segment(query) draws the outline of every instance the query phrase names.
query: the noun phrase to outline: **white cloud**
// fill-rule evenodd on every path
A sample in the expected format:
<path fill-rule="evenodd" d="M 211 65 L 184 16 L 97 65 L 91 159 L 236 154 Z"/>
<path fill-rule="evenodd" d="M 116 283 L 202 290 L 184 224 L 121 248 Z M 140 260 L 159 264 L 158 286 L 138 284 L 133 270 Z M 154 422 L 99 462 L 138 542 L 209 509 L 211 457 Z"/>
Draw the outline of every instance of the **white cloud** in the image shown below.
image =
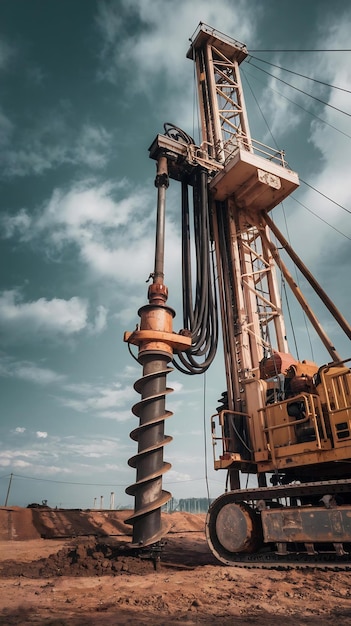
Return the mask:
<path fill-rule="evenodd" d="M 96 186 L 92 180 L 83 181 L 76 184 L 69 190 L 55 189 L 50 199 L 37 219 L 33 222 L 34 227 L 40 231 L 55 226 L 63 230 L 58 233 L 56 241 L 60 242 L 60 238 L 67 236 L 71 239 L 78 239 L 80 235 L 84 235 L 85 229 L 92 227 L 109 228 L 127 225 L 131 214 L 137 205 L 139 195 L 122 198 L 128 188 L 126 181 L 122 180 L 117 183 L 106 182 Z M 112 197 L 117 193 L 122 197 L 117 203 Z M 90 239 L 88 230 L 86 238 Z"/>
<path fill-rule="evenodd" d="M 104 418 L 113 419 L 117 421 L 124 421 L 131 417 L 131 413 L 121 408 L 129 401 L 135 399 L 134 391 L 130 385 L 123 386 L 118 382 L 110 386 L 81 384 L 83 385 L 64 385 L 63 390 L 78 397 L 61 396 L 58 398 L 61 404 L 66 407 L 81 413 L 89 413 L 95 416 Z"/>
<path fill-rule="evenodd" d="M 70 393 L 79 395 L 80 396 L 90 395 L 92 390 L 92 385 L 88 383 L 71 383 L 64 385 L 64 390 Z"/>
<path fill-rule="evenodd" d="M 186 482 L 192 480 L 192 476 L 190 474 L 176 471 L 175 470 L 171 470 L 166 474 L 165 481 L 165 486 L 168 484 L 179 482 Z"/>
<path fill-rule="evenodd" d="M 193 104 L 195 88 L 193 63 L 185 56 L 190 43 L 189 39 L 202 21 L 224 33 L 233 33 L 235 37 L 245 43 L 249 37 L 254 38 L 260 14 L 264 9 L 256 4 L 254 11 L 248 11 L 246 0 L 235 0 L 235 11 L 229 2 L 221 2 L 219 6 L 211 0 L 178 0 L 176 10 L 165 10 L 164 0 L 123 0 L 117 4 L 112 1 L 99 2 L 96 21 L 101 35 L 101 60 L 98 78 L 120 86 L 123 82 L 124 72 L 129 71 L 125 81 L 128 86 L 124 93 L 125 100 L 142 97 L 149 99 L 160 120 L 170 120 L 185 129 L 196 137 L 197 132 L 194 128 L 194 117 Z M 125 28 L 125 19 L 130 19 L 131 15 L 138 26 L 131 36 Z M 162 89 L 162 97 L 158 99 L 153 94 Z M 131 76 L 135 76 L 135 80 L 131 80 Z"/>
<path fill-rule="evenodd" d="M 16 371 L 15 369 L 14 375 L 18 378 L 39 384 L 44 385 L 54 383 L 61 381 L 65 378 L 63 375 L 58 374 L 50 369 L 38 367 L 31 363 L 25 363 L 21 364 L 17 364 Z"/>
<path fill-rule="evenodd" d="M 254 64 L 276 77 L 264 78 L 267 85 L 262 92 L 260 106 L 264 112 L 265 118 L 269 120 L 269 132 L 265 129 L 265 135 L 263 139 L 268 145 L 272 145 L 272 135 L 278 141 L 279 147 L 283 138 L 291 132 L 294 132 L 301 120 L 305 116 L 305 112 L 297 107 L 296 104 L 308 110 L 313 107 L 306 97 L 278 80 L 279 79 L 295 85 L 298 89 L 306 88 L 306 81 L 296 78 L 292 78 L 280 69 L 263 66 L 255 61 Z M 243 74 L 251 84 L 251 79 L 253 68 L 250 71 L 250 65 L 243 67 Z M 274 60 L 277 65 L 284 65 L 284 61 L 279 58 Z M 289 68 L 294 70 L 294 64 L 290 63 Z M 296 69 L 297 70 L 302 68 L 297 64 Z M 261 79 L 261 75 L 257 74 Z"/>
<path fill-rule="evenodd" d="M 101 2 L 98 7 L 97 22 L 102 38 L 102 53 L 101 76 L 113 82 L 117 80 L 121 70 L 126 66 L 130 71 L 131 64 L 138 68 L 138 80 L 127 88 L 140 89 L 151 88 L 150 79 L 162 76 L 162 80 L 167 81 L 167 86 L 180 82 L 184 85 L 183 67 L 188 40 L 201 21 L 225 32 L 232 32 L 245 41 L 255 28 L 256 21 L 262 9 L 256 5 L 255 12 L 247 12 L 247 3 L 243 0 L 237 0 L 234 11 L 230 4 L 218 7 L 210 0 L 179 0 L 175 11 L 164 11 L 164 0 L 123 0 L 117 5 L 113 2 Z M 141 27 L 133 37 L 129 37 L 128 45 L 125 41 L 125 24 L 121 16 L 123 12 L 134 15 Z M 184 62 L 189 64 L 189 77 L 192 72 L 190 60 Z"/>
<path fill-rule="evenodd" d="M 349 214 L 303 183 L 305 181 L 330 198 L 349 209 L 351 205 L 351 194 L 349 182 L 350 142 L 351 129 L 350 116 L 343 114 L 328 106 L 297 93 L 272 80 L 273 87 L 297 102 L 331 125 L 325 124 L 304 112 L 269 90 L 263 93 L 262 109 L 277 140 L 284 133 L 290 143 L 290 150 L 286 145 L 288 162 L 292 165 L 290 152 L 296 150 L 294 167 L 302 178 L 300 188 L 291 199 L 286 199 L 284 213 L 288 227 L 288 232 L 284 223 L 282 207 L 278 206 L 274 211 L 274 218 L 289 240 L 294 249 L 338 307 L 346 316 L 350 306 L 350 292 L 339 287 L 349 283 L 349 241 L 331 229 L 330 225 L 350 238 L 351 234 Z M 299 73 L 328 83 L 347 88 L 351 81 L 350 65 L 346 53 L 315 54 L 289 56 L 289 63 L 280 56 L 272 61 Z M 349 26 L 351 14 L 349 9 L 347 14 L 328 14 L 328 23 L 322 16 L 317 33 L 310 48 L 329 49 L 346 49 L 349 45 Z M 316 96 L 325 102 L 348 113 L 350 106 L 350 94 L 305 80 L 264 66 L 270 73 L 278 73 L 283 79 Z M 313 299 L 300 276 L 300 287 L 324 327 L 328 327 L 328 314 L 318 300 Z M 295 198 L 317 215 L 312 214 L 293 199 Z M 344 354 L 345 342 L 340 347 L 340 354 Z M 331 336 L 336 345 L 337 337 L 334 332 Z M 299 326 L 294 318 L 295 331 Z M 294 131 L 289 137 L 286 131 Z M 294 298 L 290 300 L 294 308 Z M 282 259 L 286 258 L 282 250 Z M 305 339 L 303 334 L 302 345 Z"/>
<path fill-rule="evenodd" d="M 21 293 L 17 290 L 9 290 L 0 293 L 0 319 L 3 329 L 15 330 L 21 338 L 35 335 L 43 337 L 58 335 L 68 336 L 82 331 L 87 325 L 88 306 L 86 301 L 76 297 L 66 300 L 56 298 L 49 300 L 42 298 L 35 301 L 28 302 L 24 302 Z"/>
<path fill-rule="evenodd" d="M 54 371 L 49 368 L 38 367 L 35 363 L 28 361 L 16 361 L 10 357 L 2 355 L 0 358 L 0 376 L 5 377 L 11 377 L 42 385 L 46 385 L 61 382 L 65 379 L 65 376 Z"/>
<path fill-rule="evenodd" d="M 105 419 L 109 419 L 114 420 L 118 422 L 124 422 L 130 420 L 132 416 L 131 410 L 130 409 L 122 410 L 120 408 L 116 407 L 116 408 L 117 409 L 108 411 L 104 410 L 105 411 L 99 411 L 98 416 L 99 417 Z"/>
<path fill-rule="evenodd" d="M 135 380 L 135 379 L 140 373 L 140 365 L 139 367 L 132 365 L 126 365 L 123 372 L 122 377 L 123 378 L 129 380 Z"/>
<path fill-rule="evenodd" d="M 26 469 L 31 466 L 31 463 L 28 462 L 21 459 L 17 459 L 13 461 L 13 467 L 17 469 Z"/>
<path fill-rule="evenodd" d="M 0 467 L 8 467 L 12 465 L 14 467 L 18 466 L 18 464 L 29 464 L 34 463 L 39 456 L 39 451 L 32 449 L 7 449 L 5 448 L 1 450 L 0 461 Z"/>
<path fill-rule="evenodd" d="M 97 308 L 95 318 L 93 324 L 90 325 L 90 330 L 91 334 L 100 334 L 106 328 L 107 322 L 108 309 L 102 305 L 99 305 Z"/>
<path fill-rule="evenodd" d="M 51 463 L 53 457 L 57 462 L 57 456 L 45 450 L 39 443 L 41 449 L 29 449 L 17 450 L 2 449 L 0 459 L 0 467 L 21 470 L 25 470 L 32 475 L 41 477 L 46 476 L 45 477 L 66 474 L 71 474 L 72 469 L 66 467 L 63 463 L 62 467 Z"/>
<path fill-rule="evenodd" d="M 125 180 L 116 183 L 106 182 L 96 186 L 93 181 L 84 181 L 75 185 L 68 191 L 56 189 L 49 200 L 35 216 L 30 217 L 29 212 L 22 208 L 15 216 L 3 216 L 2 221 L 4 236 L 10 237 L 18 234 L 23 241 L 33 240 L 47 247 L 51 255 L 55 249 L 59 253 L 72 243 L 76 248 L 81 261 L 89 268 L 95 278 L 106 277 L 120 282 L 129 288 L 131 284 L 144 282 L 153 270 L 155 215 L 155 195 L 152 185 L 149 190 L 138 189 L 131 192 Z M 168 226 L 169 248 L 166 256 L 167 260 L 179 257 L 178 235 L 171 222 Z M 100 307 L 96 320 L 97 328 L 103 327 L 106 320 L 104 307 Z"/>
<path fill-rule="evenodd" d="M 66 437 L 61 440 L 57 445 L 57 452 L 60 454 L 64 454 L 68 456 L 90 458 L 94 458 L 99 459 L 110 455 L 112 456 L 117 455 L 121 448 L 121 445 L 118 438 L 108 438 L 98 437 L 94 439 L 94 437 L 77 439 Z"/>
<path fill-rule="evenodd" d="M 71 128 L 68 117 L 63 105 L 57 109 L 38 116 L 38 122 L 34 121 L 30 127 L 22 127 L 20 133 L 11 120 L 5 113 L 0 111 L 0 137 L 3 141 L 3 149 L 0 156 L 0 161 L 2 168 L 2 175 L 8 178 L 32 175 L 40 175 L 45 172 L 65 164 L 87 167 L 93 170 L 101 170 L 106 164 L 110 149 L 111 136 L 103 126 L 84 122 L 78 129 Z"/>
<path fill-rule="evenodd" d="M 22 427 L 16 427 L 15 432 L 18 433 L 24 433 L 26 430 L 26 428 Z"/>
<path fill-rule="evenodd" d="M 0 138 L 2 149 L 0 157 L 1 169 L 1 177 L 11 178 L 16 176 L 39 175 L 65 164 L 99 170 L 106 165 L 110 150 L 112 136 L 101 123 L 95 123 L 90 118 L 81 120 L 80 123 L 72 122 L 71 113 L 72 109 L 70 101 L 62 99 L 51 108 L 44 108 L 42 103 L 36 104 L 35 116 L 31 116 L 27 124 L 22 118 L 22 125 L 18 125 L 18 117 L 11 118 L 11 112 L 0 111 Z M 41 67 L 33 63 L 27 58 L 21 58 L 21 71 L 25 70 L 26 77 L 31 86 L 36 85 L 42 85 L 47 76 Z M 9 70 L 15 57 L 19 60 L 18 49 L 0 36 L 0 73 Z"/>
<path fill-rule="evenodd" d="M 102 127 L 84 124 L 78 137 L 76 145 L 73 154 L 73 158 L 77 163 L 86 165 L 94 169 L 100 169 L 106 164 L 109 152 L 110 136 L 106 130 Z"/>
<path fill-rule="evenodd" d="M 184 391 L 184 386 L 182 382 L 174 380 L 171 378 L 172 379 L 168 379 L 169 383 L 171 384 L 172 390 L 178 394 L 182 391 Z M 185 391 L 185 393 L 192 393 L 192 390 L 188 390 L 190 391 Z"/>
<path fill-rule="evenodd" d="M 312 162 L 309 168 L 315 171 L 305 181 L 316 189 L 345 207 L 351 207 L 351 192 L 349 182 L 349 167 L 350 139 L 315 119 L 310 126 L 309 142 L 317 149 L 319 155 L 318 168 Z M 293 241 L 303 253 L 303 258 L 308 263 L 316 263 L 316 269 L 320 269 L 321 261 L 320 251 L 331 251 L 331 229 L 301 208 L 295 209 L 293 218 L 289 222 L 290 233 Z M 302 185 L 298 198 L 310 209 L 329 224 L 351 237 L 351 231 L 348 214 L 339 207 L 309 188 Z M 325 81 L 342 87 L 351 84 L 351 70 L 346 54 L 339 55 L 325 55 L 315 63 L 313 75 L 317 75 Z M 347 20 L 337 16 L 334 22 L 325 24 L 320 46 L 324 48 L 347 48 L 349 40 L 349 29 Z M 350 117 L 336 111 L 328 106 L 324 106 L 319 116 L 340 130 L 351 136 Z M 347 112 L 349 108 L 350 95 L 335 89 L 328 89 L 323 99 L 333 106 Z M 341 236 L 333 234 L 333 248 L 338 240 L 341 247 L 346 242 Z M 340 284 L 342 284 L 340 273 L 338 269 Z M 311 233 L 313 233 L 313 241 L 311 246 Z"/>
<path fill-rule="evenodd" d="M 3 230 L 3 237 L 10 238 L 17 234 L 17 231 L 23 238 L 23 234 L 29 229 L 31 223 L 31 219 L 30 217 L 24 208 L 21 208 L 15 216 L 11 216 L 4 214 L 1 219 L 1 223 Z"/>
<path fill-rule="evenodd" d="M 279 142 L 291 132 L 303 134 L 304 141 L 309 139 L 299 125 L 303 122 L 313 127 L 315 115 L 343 131 L 343 122 L 342 117 L 335 116 L 323 102 L 333 105 L 334 97 L 338 102 L 336 106 L 348 112 L 349 107 L 349 94 L 330 89 L 326 84 L 331 84 L 347 88 L 350 83 L 349 68 L 349 61 L 346 54 L 326 54 L 316 53 L 288 55 L 278 53 L 268 59 L 278 67 L 260 63 L 255 57 L 252 61 L 253 65 L 261 68 L 263 73 L 245 63 L 242 67 L 250 82 L 253 75 L 266 86 L 259 97 L 260 107 L 269 123 L 270 131 Z M 349 10 L 344 16 L 342 13 L 326 14 L 327 20 L 320 14 L 320 21 L 313 33 L 313 37 L 310 41 L 310 48 L 324 50 L 349 47 L 349 25 L 351 16 Z M 338 142 L 338 134 L 323 123 L 323 132 L 330 133 Z M 265 141 L 272 143 L 272 135 L 268 132 Z M 294 73 L 283 71 L 280 67 L 286 68 Z M 271 78 L 264 73 L 270 74 L 277 78 Z M 284 83 L 292 84 L 295 89 Z M 312 115 L 305 115 L 308 110 Z M 312 94 L 312 98 L 304 94 Z M 311 81 L 302 76 L 309 77 Z"/>
<path fill-rule="evenodd" d="M 108 471 L 118 471 L 125 470 L 125 468 L 113 463 L 107 463 L 104 465 L 104 469 Z"/>
<path fill-rule="evenodd" d="M 62 474 L 76 474 L 81 471 L 84 475 L 87 469 L 98 471 L 106 469 L 104 464 L 94 464 L 101 459 L 106 459 L 106 464 L 113 462 L 124 447 L 120 443 L 118 438 L 97 436 L 96 438 L 82 435 L 78 437 L 50 437 L 47 431 L 37 431 L 31 434 L 33 438 L 29 448 L 27 440 L 25 446 L 11 449 L 4 447 L 0 441 L 0 467 L 18 469 L 25 469 L 27 473 L 36 476 L 44 476 Z M 128 471 L 127 467 L 118 469 L 123 472 L 123 468 Z"/>

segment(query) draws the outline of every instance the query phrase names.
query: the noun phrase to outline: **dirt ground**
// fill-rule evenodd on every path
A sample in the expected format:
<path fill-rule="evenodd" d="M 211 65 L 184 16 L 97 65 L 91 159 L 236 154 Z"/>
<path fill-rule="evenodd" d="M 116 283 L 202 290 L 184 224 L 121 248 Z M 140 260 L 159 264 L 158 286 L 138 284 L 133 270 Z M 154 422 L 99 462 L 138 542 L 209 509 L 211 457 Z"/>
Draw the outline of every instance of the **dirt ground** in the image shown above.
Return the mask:
<path fill-rule="evenodd" d="M 173 513 L 166 516 L 170 526 L 159 567 L 155 570 L 152 561 L 131 556 L 128 552 L 129 531 L 123 521 L 129 512 L 120 512 L 119 529 L 114 536 L 79 536 L 68 538 L 43 539 L 30 528 L 28 513 L 15 511 L 21 522 L 11 528 L 7 517 L 7 529 L 3 517 L 3 532 L 0 536 L 0 624 L 8 626 L 105 626 L 145 624 L 159 626 L 180 624 L 195 625 L 286 626 L 351 625 L 351 592 L 349 583 L 351 572 L 307 570 L 269 570 L 254 568 L 227 567 L 217 562 L 207 547 L 204 532 L 205 516 L 182 513 Z M 10 538 L 5 540 L 5 529 Z M 126 547 L 121 553 L 121 545 Z"/>

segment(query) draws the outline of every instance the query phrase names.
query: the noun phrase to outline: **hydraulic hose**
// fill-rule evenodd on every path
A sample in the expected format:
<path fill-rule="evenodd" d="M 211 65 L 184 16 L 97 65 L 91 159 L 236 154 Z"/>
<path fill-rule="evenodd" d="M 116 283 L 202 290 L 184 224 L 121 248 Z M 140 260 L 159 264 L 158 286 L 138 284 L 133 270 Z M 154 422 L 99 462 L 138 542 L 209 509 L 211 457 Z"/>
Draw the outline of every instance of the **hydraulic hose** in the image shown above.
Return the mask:
<path fill-rule="evenodd" d="M 215 277 L 214 256 L 210 248 L 211 242 L 209 208 L 207 188 L 207 174 L 204 170 L 195 175 L 193 198 L 193 224 L 195 257 L 196 269 L 195 273 L 196 279 L 195 290 L 193 290 L 192 279 L 192 262 L 190 238 L 190 214 L 188 185 L 186 181 L 182 181 L 182 265 L 183 321 L 184 329 L 191 331 L 192 343 L 191 348 L 185 352 L 175 354 L 173 365 L 180 371 L 186 374 L 200 374 L 207 370 L 214 358 L 217 350 L 218 334 L 217 295 L 215 285 Z"/>

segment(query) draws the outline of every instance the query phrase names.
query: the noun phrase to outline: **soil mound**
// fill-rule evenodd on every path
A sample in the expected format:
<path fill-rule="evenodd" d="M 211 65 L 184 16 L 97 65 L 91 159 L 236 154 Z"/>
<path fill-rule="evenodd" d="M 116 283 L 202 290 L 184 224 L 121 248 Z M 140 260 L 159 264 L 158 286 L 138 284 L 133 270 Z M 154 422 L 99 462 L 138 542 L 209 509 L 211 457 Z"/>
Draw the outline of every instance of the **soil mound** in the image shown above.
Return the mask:
<path fill-rule="evenodd" d="M 52 539 L 57 538 L 65 538 L 81 536 L 90 536 L 103 537 L 123 535 L 131 535 L 132 528 L 123 522 L 130 515 L 132 511 L 96 510 L 66 509 L 51 509 L 47 507 L 30 508 L 10 507 L 0 507 L 0 540 L 10 540 L 21 541 L 40 538 Z"/>
<path fill-rule="evenodd" d="M 61 576 L 92 576 L 137 574 L 141 575 L 153 571 L 154 567 L 152 560 L 135 557 L 115 546 L 93 541 L 85 541 L 81 540 L 78 544 L 62 548 L 55 554 L 30 562 L 24 562 L 4 561 L 0 566 L 0 577 L 7 578 L 20 576 L 28 578 L 49 578 Z"/>
<path fill-rule="evenodd" d="M 132 514 L 132 510 L 92 510 L 70 509 L 52 509 L 45 507 L 22 508 L 18 507 L 0 507 L 0 541 L 23 541 L 40 538 L 51 539 L 57 539 L 79 537 L 123 537 L 127 540 L 132 536 L 132 527 L 124 522 Z M 176 512 L 162 515 L 164 526 L 174 532 L 199 532 L 204 531 L 205 515 L 196 515 L 185 512 Z"/>

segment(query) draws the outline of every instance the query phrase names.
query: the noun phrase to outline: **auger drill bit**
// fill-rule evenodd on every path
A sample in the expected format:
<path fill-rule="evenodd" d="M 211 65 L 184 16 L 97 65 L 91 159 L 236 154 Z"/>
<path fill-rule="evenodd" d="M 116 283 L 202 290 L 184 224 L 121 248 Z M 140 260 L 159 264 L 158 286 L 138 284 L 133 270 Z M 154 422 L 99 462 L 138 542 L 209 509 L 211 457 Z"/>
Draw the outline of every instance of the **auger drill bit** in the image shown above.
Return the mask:
<path fill-rule="evenodd" d="M 125 333 L 124 340 L 139 347 L 138 360 L 143 367 L 143 375 L 134 385 L 135 390 L 141 394 L 141 400 L 133 406 L 132 411 L 139 419 L 139 426 L 131 432 L 130 437 L 138 443 L 138 453 L 129 460 L 129 466 L 136 468 L 136 482 L 126 489 L 126 493 L 135 497 L 134 514 L 125 521 L 133 526 L 133 538 L 132 545 L 142 547 L 156 543 L 166 533 L 161 521 L 161 507 L 171 498 L 171 494 L 162 488 L 162 475 L 169 470 L 171 465 L 163 461 L 163 447 L 173 439 L 164 434 L 164 420 L 173 414 L 165 408 L 166 395 L 172 391 L 166 384 L 166 378 L 171 369 L 167 364 L 172 360 L 173 349 L 186 350 L 191 346 L 191 338 L 173 333 L 172 322 L 175 312 L 167 305 L 168 291 L 164 283 L 164 272 L 165 198 L 168 185 L 168 171 L 167 158 L 161 153 L 157 162 L 157 173 L 155 184 L 158 190 L 155 256 L 155 269 L 152 275 L 153 281 L 148 290 L 148 303 L 138 311 L 140 318 L 140 327 L 132 333 Z"/>

